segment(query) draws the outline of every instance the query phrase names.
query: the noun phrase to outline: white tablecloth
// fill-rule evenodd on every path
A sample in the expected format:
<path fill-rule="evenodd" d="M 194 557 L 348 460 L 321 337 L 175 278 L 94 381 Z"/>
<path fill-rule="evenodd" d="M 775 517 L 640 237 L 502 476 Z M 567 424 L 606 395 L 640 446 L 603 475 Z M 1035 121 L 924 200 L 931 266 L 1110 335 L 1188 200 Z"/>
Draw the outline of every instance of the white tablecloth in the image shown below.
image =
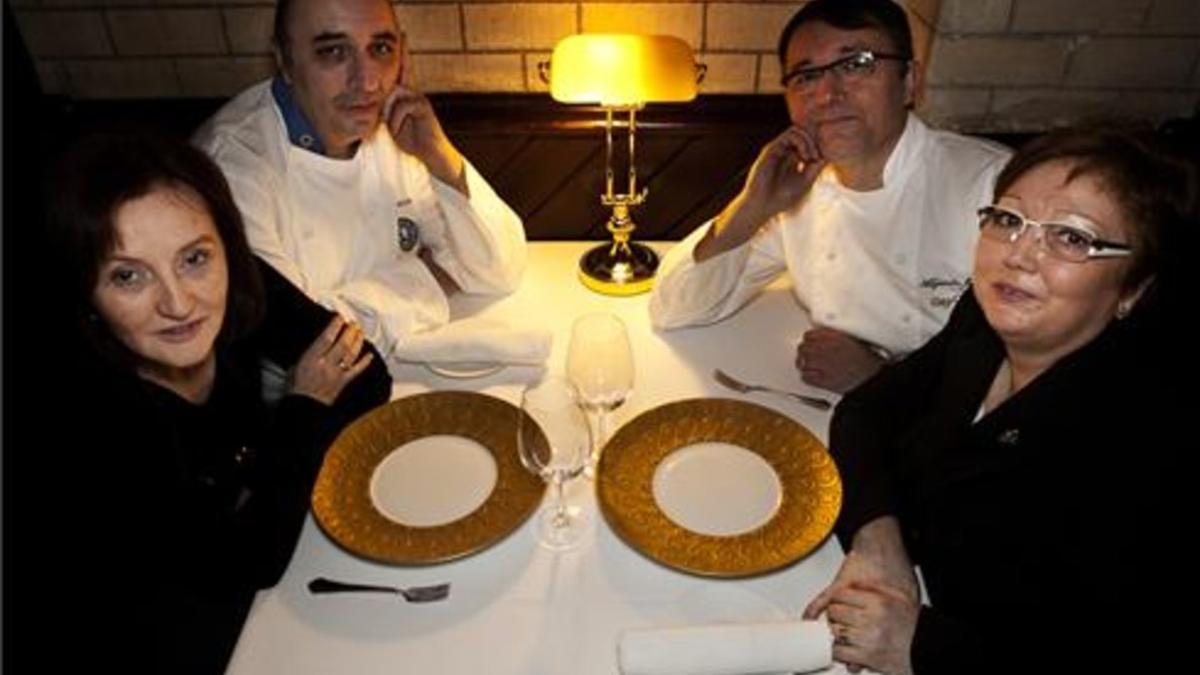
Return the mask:
<path fill-rule="evenodd" d="M 615 675 L 617 638 L 622 629 L 729 621 L 765 621 L 798 616 L 805 603 L 831 580 L 843 556 L 833 538 L 800 563 L 773 574 L 742 580 L 713 580 L 686 575 L 654 563 L 616 539 L 597 510 L 590 480 L 580 479 L 569 488 L 569 500 L 584 507 L 591 518 L 590 540 L 582 550 L 556 554 L 537 545 L 532 520 L 498 545 L 473 556 L 447 564 L 424 567 L 392 567 L 364 561 L 346 553 L 326 537 L 309 517 L 289 569 L 278 587 L 260 593 L 248 619 L 228 673 L 334 674 L 463 673 L 530 675 Z M 612 311 L 626 322 L 633 347 L 637 382 L 632 396 L 613 416 L 612 430 L 643 411 L 679 399 L 719 396 L 749 400 L 791 416 L 826 441 L 830 415 L 769 395 L 740 396 L 713 384 L 709 372 L 717 366 L 750 380 L 805 391 L 792 365 L 795 345 L 808 320 L 784 284 L 773 287 L 735 316 L 714 326 L 657 334 L 649 326 L 646 295 L 624 298 L 597 295 L 576 280 L 576 263 L 587 243 L 534 243 L 521 289 L 502 299 L 458 298 L 453 302 L 454 317 L 479 316 L 554 330 L 555 339 L 548 369 L 563 373 L 573 318 L 590 311 Z M 440 389 L 468 389 L 517 402 L 520 384 L 535 370 L 515 367 L 478 380 L 447 380 L 417 365 L 397 368 L 396 396 Z M 388 585 L 418 585 L 449 581 L 454 585 L 448 602 L 414 606 L 387 595 L 350 594 L 311 596 L 305 586 L 315 576 Z"/>

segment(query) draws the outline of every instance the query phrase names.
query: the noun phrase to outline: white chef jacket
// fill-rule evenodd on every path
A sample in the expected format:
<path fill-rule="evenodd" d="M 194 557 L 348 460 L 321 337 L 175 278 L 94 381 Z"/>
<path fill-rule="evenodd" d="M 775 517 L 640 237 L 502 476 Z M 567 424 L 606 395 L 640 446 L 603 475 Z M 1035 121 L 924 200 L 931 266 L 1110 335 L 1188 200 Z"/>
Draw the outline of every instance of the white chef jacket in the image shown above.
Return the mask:
<path fill-rule="evenodd" d="M 650 303 L 652 323 L 661 329 L 717 322 L 733 313 L 785 270 L 791 275 L 793 292 L 817 325 L 832 327 L 897 354 L 911 352 L 937 333 L 948 319 L 951 307 L 968 285 L 978 231 L 975 210 L 992 202 L 994 180 L 1011 153 L 1000 145 L 930 128 L 910 113 L 903 133 L 886 164 L 881 189 L 863 192 L 843 188 L 831 166 L 822 171 L 809 194 L 794 207 L 775 216 L 744 245 L 696 264 L 692 251 L 711 225 L 696 230 L 666 255 Z"/>
<path fill-rule="evenodd" d="M 243 217 L 251 249 L 318 303 L 360 323 L 367 338 L 386 356 L 411 333 L 443 326 L 449 319 L 447 299 L 428 267 L 418 257 L 418 249 L 402 251 L 398 241 L 398 218 L 409 218 L 419 224 L 421 245 L 431 250 L 435 262 L 467 293 L 507 293 L 517 287 L 527 259 L 522 222 L 468 162 L 465 169 L 470 199 L 430 175 L 422 161 L 399 150 L 384 125 L 361 143 L 352 159 L 329 158 L 291 143 L 269 81 L 253 86 L 229 102 L 197 132 L 194 141 L 222 167 Z"/>

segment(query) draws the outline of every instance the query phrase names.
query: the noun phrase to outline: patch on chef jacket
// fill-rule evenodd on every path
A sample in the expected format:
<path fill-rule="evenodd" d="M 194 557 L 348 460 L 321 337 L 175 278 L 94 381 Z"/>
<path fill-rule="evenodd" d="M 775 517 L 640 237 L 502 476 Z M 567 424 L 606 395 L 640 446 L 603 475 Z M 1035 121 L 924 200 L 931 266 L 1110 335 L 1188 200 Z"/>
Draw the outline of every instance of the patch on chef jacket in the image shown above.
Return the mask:
<path fill-rule="evenodd" d="M 409 252 L 417 249 L 420 242 L 420 227 L 417 222 L 406 214 L 412 211 L 405 209 L 413 203 L 411 198 L 402 198 L 395 202 L 398 213 L 396 223 L 396 238 L 399 249 L 403 252 Z"/>
<path fill-rule="evenodd" d="M 930 306 L 936 309 L 948 309 L 954 306 L 963 293 L 969 286 L 969 279 L 958 279 L 947 277 L 932 276 L 921 279 L 920 288 L 925 291 L 927 300 Z"/>
<path fill-rule="evenodd" d="M 412 219 L 405 216 L 401 216 L 397 218 L 396 224 L 397 242 L 399 247 L 402 251 L 407 252 L 414 250 L 420 242 L 420 226 Z"/>

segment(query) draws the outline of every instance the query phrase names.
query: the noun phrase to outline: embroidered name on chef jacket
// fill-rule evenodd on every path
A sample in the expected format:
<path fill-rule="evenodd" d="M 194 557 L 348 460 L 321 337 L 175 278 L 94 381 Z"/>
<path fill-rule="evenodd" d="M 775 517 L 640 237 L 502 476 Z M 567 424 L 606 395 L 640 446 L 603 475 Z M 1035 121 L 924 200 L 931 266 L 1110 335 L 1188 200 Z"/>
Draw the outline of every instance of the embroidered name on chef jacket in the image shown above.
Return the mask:
<path fill-rule="evenodd" d="M 929 293 L 929 303 L 932 308 L 948 308 L 954 305 L 969 286 L 969 280 L 940 277 L 926 277 L 920 281 L 920 287 Z"/>

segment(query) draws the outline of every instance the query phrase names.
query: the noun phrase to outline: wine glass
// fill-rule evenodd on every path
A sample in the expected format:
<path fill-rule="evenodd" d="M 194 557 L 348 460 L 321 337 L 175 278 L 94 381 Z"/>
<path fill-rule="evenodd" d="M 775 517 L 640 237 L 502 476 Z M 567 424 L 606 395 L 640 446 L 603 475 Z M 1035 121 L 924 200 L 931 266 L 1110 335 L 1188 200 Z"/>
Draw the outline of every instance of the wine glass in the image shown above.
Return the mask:
<path fill-rule="evenodd" d="M 595 420 L 594 442 L 588 462 L 589 471 L 594 471 L 602 447 L 607 440 L 607 414 L 622 405 L 633 388 L 634 372 L 631 346 L 625 324 L 616 316 L 609 313 L 591 313 L 577 318 L 574 323 L 567 356 L 567 374 L 579 391 L 584 408 Z"/>
<path fill-rule="evenodd" d="M 542 508 L 538 521 L 538 541 L 547 548 L 558 551 L 574 549 L 581 542 L 587 520 L 580 507 L 567 505 L 563 493 L 563 483 L 580 475 L 586 465 L 591 442 L 590 425 L 580 405 L 578 392 L 572 383 L 560 376 L 546 375 L 539 381 L 526 386 L 521 395 L 521 411 L 517 426 L 518 452 L 523 465 L 554 487 L 554 500 Z"/>

